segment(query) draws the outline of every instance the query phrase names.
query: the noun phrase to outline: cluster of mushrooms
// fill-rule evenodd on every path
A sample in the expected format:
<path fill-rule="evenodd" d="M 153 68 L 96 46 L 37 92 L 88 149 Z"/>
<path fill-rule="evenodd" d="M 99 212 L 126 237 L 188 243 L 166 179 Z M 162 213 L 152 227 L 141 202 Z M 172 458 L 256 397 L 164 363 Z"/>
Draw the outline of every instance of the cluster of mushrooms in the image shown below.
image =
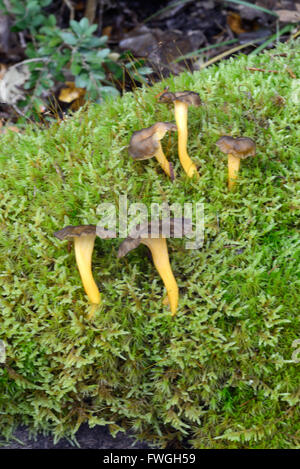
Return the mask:
<path fill-rule="evenodd" d="M 174 92 L 165 91 L 157 96 L 160 103 L 173 103 L 176 124 L 169 122 L 158 122 L 151 126 L 132 133 L 128 151 L 132 158 L 136 160 L 143 160 L 155 157 L 163 170 L 173 182 L 175 177 L 173 166 L 167 159 L 164 153 L 160 142 L 168 131 L 178 131 L 178 153 L 181 165 L 189 178 L 200 178 L 197 168 L 187 153 L 188 129 L 188 107 L 192 105 L 197 107 L 202 104 L 198 93 L 192 91 Z M 179 295 L 177 283 L 171 268 L 169 258 L 165 234 L 167 232 L 170 238 L 184 235 L 191 231 L 191 220 L 182 218 L 173 218 L 169 220 L 162 220 L 155 224 L 149 223 L 137 226 L 134 230 L 134 235 L 130 235 L 119 245 L 118 258 L 122 257 L 142 243 L 148 247 L 151 252 L 154 264 L 163 281 L 167 291 L 167 297 L 163 304 L 169 303 L 172 317 L 176 313 Z M 75 257 L 85 291 L 91 304 L 91 308 L 88 316 L 89 320 L 94 316 L 95 310 L 101 302 L 100 293 L 92 274 L 92 256 L 96 236 L 105 239 L 115 237 L 110 231 L 95 225 L 82 225 L 78 226 L 68 226 L 54 233 L 54 236 L 61 240 L 70 239 L 74 240 Z M 222 136 L 216 143 L 220 150 L 228 156 L 228 189 L 232 190 L 237 178 L 241 159 L 245 159 L 250 156 L 255 156 L 256 146 L 252 139 L 245 137 L 234 138 L 230 136 Z"/>

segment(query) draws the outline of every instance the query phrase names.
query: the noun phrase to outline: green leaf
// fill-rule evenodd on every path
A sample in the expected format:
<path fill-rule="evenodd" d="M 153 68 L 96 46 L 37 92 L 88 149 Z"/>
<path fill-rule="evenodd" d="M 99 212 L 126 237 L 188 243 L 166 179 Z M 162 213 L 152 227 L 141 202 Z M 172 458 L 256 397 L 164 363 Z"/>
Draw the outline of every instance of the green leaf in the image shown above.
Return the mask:
<path fill-rule="evenodd" d="M 74 60 L 71 64 L 71 65 L 70 69 L 72 74 L 75 76 L 79 75 L 82 69 L 82 66 L 78 61 Z"/>
<path fill-rule="evenodd" d="M 85 34 L 90 35 L 91 35 L 96 31 L 98 26 L 96 24 L 92 24 L 85 32 Z"/>
<path fill-rule="evenodd" d="M 61 37 L 57 36 L 58 37 L 54 37 L 50 39 L 48 45 L 49 43 L 49 47 L 55 47 L 59 45 L 62 41 Z"/>
<path fill-rule="evenodd" d="M 90 27 L 88 19 L 85 17 L 83 17 L 80 21 L 79 23 L 81 27 L 83 33 L 84 32 L 89 28 L 89 25 Z"/>
<path fill-rule="evenodd" d="M 99 71 L 94 71 L 92 68 L 93 77 L 101 81 L 102 80 L 104 80 L 106 75 L 105 74 L 104 72 L 97 70 Z"/>
<path fill-rule="evenodd" d="M 78 41 L 78 40 L 72 33 L 68 32 L 61 31 L 60 34 L 61 37 L 66 44 L 71 45 L 76 45 Z"/>
<path fill-rule="evenodd" d="M 96 55 L 98 59 L 99 58 L 102 59 L 106 58 L 109 54 L 110 53 L 110 49 L 109 48 L 105 48 L 100 50 L 99 50 Z"/>
<path fill-rule="evenodd" d="M 101 36 L 99 39 L 98 37 L 99 43 L 100 46 L 104 45 L 107 41 L 108 37 L 106 36 Z"/>
<path fill-rule="evenodd" d="M 153 73 L 153 72 L 152 68 L 148 67 L 141 67 L 137 69 L 137 73 L 143 75 L 147 75 Z"/>
<path fill-rule="evenodd" d="M 51 14 L 48 18 L 47 24 L 49 24 L 49 26 L 55 27 L 56 25 L 56 19 L 55 15 Z"/>
<path fill-rule="evenodd" d="M 100 47 L 102 43 L 101 38 L 96 37 L 92 36 L 93 37 L 86 37 L 82 40 L 81 45 L 82 48 L 89 49 L 93 48 Z"/>
<path fill-rule="evenodd" d="M 100 94 L 114 96 L 116 97 L 120 95 L 119 91 L 115 88 L 111 86 L 101 86 L 100 92 L 102 93 Z"/>
<path fill-rule="evenodd" d="M 81 36 L 82 34 L 82 29 L 80 23 L 74 20 L 71 20 L 70 23 L 70 25 L 72 29 L 75 33 L 76 34 L 78 35 L 76 36 Z"/>
<path fill-rule="evenodd" d="M 44 91 L 46 91 L 47 87 L 45 87 L 41 84 L 38 84 L 35 89 L 34 94 L 35 92 L 35 96 L 41 96 Z"/>
<path fill-rule="evenodd" d="M 87 73 L 82 73 L 81 75 L 77 75 L 75 79 L 75 83 L 76 87 L 83 88 L 87 88 L 87 87 L 89 83 L 90 82 L 89 77 Z"/>

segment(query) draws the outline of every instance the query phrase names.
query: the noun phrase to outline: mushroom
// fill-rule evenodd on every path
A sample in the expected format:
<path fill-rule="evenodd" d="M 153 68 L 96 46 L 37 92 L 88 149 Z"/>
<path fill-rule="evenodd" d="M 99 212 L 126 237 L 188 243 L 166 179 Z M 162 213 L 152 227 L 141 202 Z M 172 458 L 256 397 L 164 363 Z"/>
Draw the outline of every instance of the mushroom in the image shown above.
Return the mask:
<path fill-rule="evenodd" d="M 188 129 L 187 125 L 188 117 L 188 106 L 193 105 L 198 107 L 201 103 L 200 97 L 198 93 L 190 91 L 177 92 L 173 93 L 167 91 L 159 96 L 159 102 L 168 103 L 174 103 L 174 108 L 175 118 L 178 130 L 178 152 L 181 163 L 186 173 L 189 177 L 193 177 L 195 175 L 199 177 L 196 166 L 195 165 L 190 158 L 187 152 Z"/>
<path fill-rule="evenodd" d="M 240 159 L 245 159 L 250 156 L 255 156 L 256 152 L 256 146 L 255 142 L 251 139 L 247 137 L 242 137 L 234 138 L 230 136 L 222 136 L 216 143 L 216 144 L 222 152 L 228 155 L 228 187 L 230 191 L 235 183 L 238 175 L 240 164 Z"/>
<path fill-rule="evenodd" d="M 151 158 L 155 156 L 162 168 L 169 177 L 174 181 L 174 174 L 172 165 L 166 158 L 161 145 L 160 140 L 163 138 L 167 131 L 176 131 L 177 129 L 175 124 L 167 122 L 157 122 L 157 123 L 147 128 L 142 129 L 133 133 L 130 142 L 128 150 L 133 159 L 138 160 L 142 160 Z"/>
<path fill-rule="evenodd" d="M 91 319 L 93 316 L 97 306 L 101 301 L 100 293 L 93 277 L 91 268 L 92 264 L 92 254 L 93 252 L 95 239 L 97 235 L 103 238 L 108 238 L 112 237 L 112 232 L 103 228 L 93 225 L 82 225 L 78 226 L 68 226 L 54 233 L 55 237 L 61 240 L 68 239 L 74 239 L 75 257 L 83 285 L 86 293 L 92 305 L 88 318 Z"/>
<path fill-rule="evenodd" d="M 153 224 L 147 223 L 136 227 L 133 234 L 131 233 L 121 244 L 118 251 L 118 258 L 122 257 L 142 243 L 150 249 L 155 267 L 160 275 L 166 288 L 172 316 L 175 315 L 178 304 L 178 286 L 170 265 L 166 237 L 180 237 L 191 231 L 191 220 L 182 218 L 172 218 L 163 220 Z"/>

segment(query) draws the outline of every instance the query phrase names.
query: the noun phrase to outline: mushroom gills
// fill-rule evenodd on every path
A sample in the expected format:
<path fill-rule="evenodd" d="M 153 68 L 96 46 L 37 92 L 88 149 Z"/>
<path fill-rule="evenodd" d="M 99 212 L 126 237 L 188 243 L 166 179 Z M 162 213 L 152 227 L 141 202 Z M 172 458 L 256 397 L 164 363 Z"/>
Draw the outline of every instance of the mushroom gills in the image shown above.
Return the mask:
<path fill-rule="evenodd" d="M 196 166 L 192 161 L 187 152 L 188 129 L 187 126 L 188 112 L 188 108 L 187 104 L 180 101 L 174 101 L 175 109 L 175 118 L 178 130 L 178 148 L 179 158 L 182 165 L 186 173 L 189 177 L 193 177 L 196 174 L 199 178 L 199 174 L 197 170 Z"/>
<path fill-rule="evenodd" d="M 140 241 L 144 244 L 150 249 L 155 267 L 160 275 L 166 288 L 172 316 L 175 315 L 177 309 L 178 303 L 178 299 L 179 295 L 177 283 L 172 271 L 170 264 L 166 240 L 165 238 L 144 238 Z"/>
<path fill-rule="evenodd" d="M 240 166 L 240 158 L 236 157 L 233 155 L 229 153 L 228 156 L 228 188 L 231 189 L 234 185 L 238 176 L 238 174 Z"/>

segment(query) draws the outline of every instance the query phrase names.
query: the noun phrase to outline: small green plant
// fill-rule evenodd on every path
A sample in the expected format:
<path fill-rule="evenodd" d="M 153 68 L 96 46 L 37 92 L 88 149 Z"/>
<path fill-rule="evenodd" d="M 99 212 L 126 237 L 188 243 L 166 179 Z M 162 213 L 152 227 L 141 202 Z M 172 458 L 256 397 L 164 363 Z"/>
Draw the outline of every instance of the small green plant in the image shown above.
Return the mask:
<path fill-rule="evenodd" d="M 99 103 L 108 95 L 120 95 L 116 85 L 122 78 L 124 66 L 129 72 L 133 67 L 132 61 L 128 63 L 123 66 L 122 60 L 126 58 L 125 54 L 119 57 L 119 63 L 114 60 L 110 49 L 106 46 L 107 36 L 98 37 L 94 35 L 97 26 L 89 24 L 87 18 L 82 18 L 79 22 L 71 20 L 69 29 L 61 30 L 56 26 L 56 19 L 54 15 L 50 15 L 45 24 L 40 28 L 39 33 L 35 36 L 36 42 L 29 44 L 26 50 L 26 54 L 32 61 L 28 63 L 31 74 L 30 80 L 26 83 L 25 87 L 31 90 L 31 94 L 22 105 L 27 109 L 31 109 L 33 104 L 37 107 L 42 104 L 40 99 L 49 93 L 55 82 L 65 83 L 67 72 L 72 74 L 75 80 L 75 87 L 86 89 L 86 97 Z M 143 67 L 142 61 L 135 64 L 140 77 L 149 72 L 149 68 Z"/>
<path fill-rule="evenodd" d="M 119 95 L 114 83 L 107 79 L 107 64 L 112 61 L 109 56 L 111 51 L 106 45 L 107 36 L 98 37 L 94 36 L 97 25 L 90 25 L 86 17 L 79 22 L 75 21 L 70 22 L 70 28 L 66 30 L 60 30 L 56 25 L 56 16 L 51 15 L 35 37 L 36 42 L 29 44 L 26 50 L 26 55 L 33 61 L 28 64 L 31 74 L 30 80 L 26 83 L 26 88 L 33 90 L 32 97 L 28 98 L 25 107 L 30 102 L 39 100 L 44 95 L 54 86 L 54 82 L 65 82 L 67 70 L 75 77 L 75 86 L 87 89 L 87 96 L 96 102 L 100 102 L 106 94 Z"/>
<path fill-rule="evenodd" d="M 43 9 L 51 4 L 51 0 L 29 1 L 24 3 L 17 0 L 12 1 L 9 9 L 5 6 L 4 1 L 0 0 L 0 5 L 5 13 L 14 17 L 13 31 L 24 32 L 30 35 L 31 39 L 26 48 L 25 53 L 28 59 L 23 62 L 29 67 L 30 77 L 24 87 L 28 92 L 26 98 L 17 105 L 27 117 L 37 113 L 40 109 L 45 107 L 45 99 L 55 92 L 54 87 L 69 80 L 72 74 L 76 87 L 86 89 L 85 98 L 100 103 L 107 95 L 114 96 L 119 95 L 125 73 L 129 74 L 134 81 L 144 82 L 147 74 L 151 73 L 151 69 L 144 66 L 144 60 L 135 61 L 129 53 L 113 54 L 107 44 L 107 36 L 97 37 L 95 33 L 97 28 L 95 24 L 90 25 L 88 19 L 84 17 L 79 21 L 71 20 L 69 28 L 61 29 L 56 25 L 56 16 L 47 14 Z"/>

